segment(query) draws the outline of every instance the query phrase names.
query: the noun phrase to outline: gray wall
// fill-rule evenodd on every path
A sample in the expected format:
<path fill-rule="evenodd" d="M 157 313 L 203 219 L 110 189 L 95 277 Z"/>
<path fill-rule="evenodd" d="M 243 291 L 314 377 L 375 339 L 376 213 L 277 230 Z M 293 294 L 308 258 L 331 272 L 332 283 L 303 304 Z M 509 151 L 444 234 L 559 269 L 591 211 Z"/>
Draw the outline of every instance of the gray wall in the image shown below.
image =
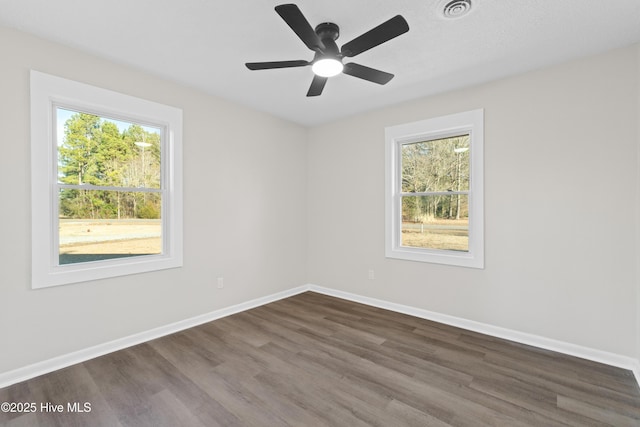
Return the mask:
<path fill-rule="evenodd" d="M 406 103 L 311 129 L 308 150 L 309 282 L 323 286 L 627 356 L 636 357 L 638 299 L 636 228 L 638 224 L 638 50 L 635 46 L 463 90 Z M 384 259 L 384 127 L 484 107 L 485 111 L 485 270 Z M 375 270 L 376 280 L 368 280 L 368 269 Z"/>
<path fill-rule="evenodd" d="M 3 153 L 0 162 L 4 202 L 0 212 L 0 333 L 1 343 L 0 373 L 256 298 L 310 283 L 533 334 L 640 359 L 639 206 L 640 46 L 622 49 L 476 87 L 419 100 L 307 129 L 117 64 L 11 30 L 0 28 L 0 115 Z M 185 259 L 184 268 L 34 291 L 30 289 L 29 68 L 182 108 L 184 112 L 185 223 L 184 227 Z M 384 259 L 384 127 L 477 108 L 485 108 L 485 175 L 486 269 L 479 270 Z M 225 276 L 225 289 L 216 289 L 215 277 Z M 376 280 L 368 280 L 368 269 L 375 270 Z"/>
<path fill-rule="evenodd" d="M 306 283 L 306 129 L 125 67 L 11 30 L 0 28 L 0 51 L 3 55 L 0 70 L 0 109 L 2 152 L 0 159 L 0 182 L 4 183 L 2 207 L 0 211 L 0 332 L 1 342 L 0 373 L 36 362 L 281 291 Z M 184 268 L 39 290 L 30 290 L 30 195 L 29 68 L 182 108 L 184 115 Z M 225 277 L 225 289 L 216 289 L 216 276 Z"/>

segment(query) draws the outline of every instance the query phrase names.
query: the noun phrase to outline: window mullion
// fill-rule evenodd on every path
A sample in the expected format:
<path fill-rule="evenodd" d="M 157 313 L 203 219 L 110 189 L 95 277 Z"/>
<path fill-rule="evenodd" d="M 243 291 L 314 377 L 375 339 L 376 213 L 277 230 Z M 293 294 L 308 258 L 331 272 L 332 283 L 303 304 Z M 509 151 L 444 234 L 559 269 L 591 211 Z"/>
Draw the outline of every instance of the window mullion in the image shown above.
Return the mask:
<path fill-rule="evenodd" d="M 144 187 L 129 187 L 107 186 L 99 186 L 88 184 L 77 185 L 75 184 L 66 184 L 58 183 L 58 188 L 61 189 L 91 190 L 106 191 L 133 192 L 160 193 L 164 190 L 160 189 Z"/>
<path fill-rule="evenodd" d="M 401 192 L 400 195 L 401 197 L 414 196 L 438 196 L 461 195 L 467 195 L 471 193 L 467 190 L 462 191 L 456 191 L 434 192 Z"/>

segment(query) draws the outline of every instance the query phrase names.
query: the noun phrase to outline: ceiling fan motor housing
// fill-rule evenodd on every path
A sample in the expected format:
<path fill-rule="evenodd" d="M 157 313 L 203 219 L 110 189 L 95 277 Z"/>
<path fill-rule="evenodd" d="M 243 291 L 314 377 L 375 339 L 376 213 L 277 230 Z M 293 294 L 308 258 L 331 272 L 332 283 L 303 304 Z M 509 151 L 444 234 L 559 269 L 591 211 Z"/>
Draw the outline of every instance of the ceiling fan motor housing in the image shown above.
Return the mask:
<path fill-rule="evenodd" d="M 329 22 L 325 22 L 320 24 L 316 26 L 315 31 L 318 36 L 324 44 L 326 49 L 322 52 L 316 52 L 316 58 L 320 57 L 324 57 L 339 58 L 339 54 L 340 52 L 335 40 L 337 40 L 339 36 L 339 29 L 338 25 Z"/>

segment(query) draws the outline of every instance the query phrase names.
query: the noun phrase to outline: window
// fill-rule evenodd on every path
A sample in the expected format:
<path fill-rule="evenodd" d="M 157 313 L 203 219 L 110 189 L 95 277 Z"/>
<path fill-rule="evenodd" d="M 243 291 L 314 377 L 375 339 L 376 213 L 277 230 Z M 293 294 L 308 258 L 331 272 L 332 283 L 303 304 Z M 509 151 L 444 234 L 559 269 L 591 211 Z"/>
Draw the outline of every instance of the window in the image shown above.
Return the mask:
<path fill-rule="evenodd" d="M 484 268 L 483 215 L 483 109 L 467 112 L 386 128 L 386 257 L 393 258 L 480 268 Z"/>
<path fill-rule="evenodd" d="M 179 109 L 41 73 L 31 71 L 32 222 L 32 288 L 39 288 L 182 266 L 182 193 L 181 161 L 182 113 Z"/>

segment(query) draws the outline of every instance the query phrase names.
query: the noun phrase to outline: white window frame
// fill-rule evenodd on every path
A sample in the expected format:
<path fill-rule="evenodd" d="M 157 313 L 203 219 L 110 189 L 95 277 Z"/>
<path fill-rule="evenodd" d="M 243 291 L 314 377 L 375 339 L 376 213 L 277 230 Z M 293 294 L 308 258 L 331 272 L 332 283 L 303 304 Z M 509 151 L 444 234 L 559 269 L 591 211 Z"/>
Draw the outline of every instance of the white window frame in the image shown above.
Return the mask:
<path fill-rule="evenodd" d="M 385 254 L 387 258 L 434 263 L 476 268 L 484 268 L 484 213 L 483 180 L 484 110 L 479 109 L 471 111 L 464 112 L 385 128 L 385 175 L 386 179 L 385 200 Z M 470 134 L 469 234 L 469 251 L 459 251 L 401 246 L 402 204 L 402 163 L 401 149 L 404 144 L 408 144 L 457 136 L 464 134 Z"/>
<path fill-rule="evenodd" d="M 31 70 L 30 78 L 31 100 L 31 142 L 32 236 L 32 285 L 34 289 L 179 267 L 183 265 L 183 249 L 182 226 L 183 217 L 182 196 L 182 110 L 169 106 L 89 85 Z M 113 259 L 59 265 L 58 235 L 57 152 L 55 109 L 59 106 L 65 108 L 97 115 L 161 128 L 163 133 L 161 170 L 162 204 L 162 228 L 163 250 L 161 254 L 126 257 Z"/>

